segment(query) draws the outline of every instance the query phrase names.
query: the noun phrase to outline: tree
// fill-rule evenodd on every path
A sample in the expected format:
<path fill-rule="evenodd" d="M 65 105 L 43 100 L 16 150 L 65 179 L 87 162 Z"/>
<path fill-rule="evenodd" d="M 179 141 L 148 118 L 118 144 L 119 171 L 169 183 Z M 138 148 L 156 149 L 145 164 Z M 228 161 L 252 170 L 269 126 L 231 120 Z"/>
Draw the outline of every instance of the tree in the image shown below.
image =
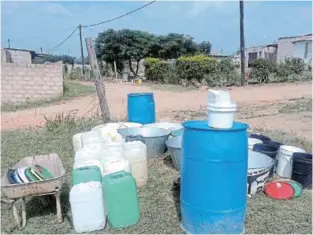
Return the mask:
<path fill-rule="evenodd" d="M 197 47 L 198 52 L 201 52 L 199 53 L 208 55 L 211 53 L 211 49 L 212 45 L 209 41 L 203 41 L 199 44 L 198 45 L 198 49 Z"/>
<path fill-rule="evenodd" d="M 102 61 L 103 60 L 113 65 L 114 61 L 116 61 L 117 69 L 120 74 L 121 74 L 124 67 L 123 61 L 127 61 L 131 71 L 136 77 L 138 72 L 139 66 L 139 61 L 144 58 L 151 55 L 150 53 L 152 46 L 155 46 L 155 42 L 154 35 L 142 31 L 125 29 L 116 31 L 112 29 L 110 29 L 99 34 L 96 40 L 96 50 L 98 58 Z M 132 61 L 136 61 L 136 68 L 133 68 Z"/>
<path fill-rule="evenodd" d="M 184 55 L 194 55 L 200 52 L 205 52 L 209 54 L 211 50 L 211 43 L 207 41 L 198 45 L 191 36 L 182 34 L 172 33 L 165 35 L 156 35 L 141 31 L 125 29 L 116 31 L 112 29 L 109 29 L 99 34 L 96 40 L 96 51 L 99 61 L 105 61 L 113 66 L 115 60 L 116 61 L 117 71 L 121 74 L 124 67 L 125 60 L 128 64 L 132 73 L 136 76 L 139 68 L 139 61 L 147 57 L 150 57 L 166 59 L 176 59 Z M 136 66 L 134 69 L 131 62 L 136 62 Z"/>
<path fill-rule="evenodd" d="M 175 59 L 183 55 L 194 55 L 197 51 L 197 45 L 193 40 L 192 36 L 181 34 L 171 33 L 165 36 L 158 36 L 159 48 L 159 55 L 158 57 L 165 59 Z"/>

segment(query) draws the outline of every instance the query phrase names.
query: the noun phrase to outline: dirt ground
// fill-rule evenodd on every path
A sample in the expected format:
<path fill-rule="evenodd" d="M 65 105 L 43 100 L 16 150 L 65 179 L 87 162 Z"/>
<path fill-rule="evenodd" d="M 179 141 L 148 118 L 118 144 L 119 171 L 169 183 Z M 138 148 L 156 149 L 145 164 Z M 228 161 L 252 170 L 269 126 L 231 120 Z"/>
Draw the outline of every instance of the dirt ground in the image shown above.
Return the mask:
<path fill-rule="evenodd" d="M 301 137 L 312 140 L 312 118 L 311 109 L 300 109 L 304 99 L 306 102 L 311 101 L 312 93 L 312 86 L 311 82 L 306 82 L 302 83 L 257 85 L 242 87 L 237 87 L 229 88 L 232 98 L 237 102 L 239 109 L 236 119 L 248 122 L 252 129 L 257 128 L 272 130 L 279 130 L 287 132 L 291 132 Z M 107 83 L 106 88 L 108 100 L 112 117 L 120 120 L 125 119 L 126 115 L 127 101 L 127 94 L 131 92 L 154 92 L 157 115 L 157 119 L 161 121 L 167 121 L 171 120 L 182 121 L 187 117 L 179 114 L 189 112 L 191 118 L 204 118 L 207 99 L 207 91 L 194 90 L 166 89 L 166 85 L 160 89 L 154 86 L 138 86 L 134 84 L 126 83 Z M 1 130 L 18 129 L 22 128 L 42 126 L 45 122 L 45 117 L 52 118 L 56 115 L 62 113 L 67 114 L 71 113 L 77 117 L 92 116 L 99 113 L 98 102 L 96 94 L 80 98 L 55 105 L 15 112 L 2 112 L 1 117 Z M 288 111 L 289 105 L 294 107 Z M 283 111 L 287 106 L 287 110 Z"/>

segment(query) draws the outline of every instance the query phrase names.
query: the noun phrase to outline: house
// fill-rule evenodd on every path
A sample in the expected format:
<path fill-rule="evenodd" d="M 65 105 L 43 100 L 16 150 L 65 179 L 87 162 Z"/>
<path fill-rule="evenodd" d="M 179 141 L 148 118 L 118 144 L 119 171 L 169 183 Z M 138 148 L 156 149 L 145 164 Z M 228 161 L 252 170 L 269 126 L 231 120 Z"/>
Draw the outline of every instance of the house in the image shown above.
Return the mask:
<path fill-rule="evenodd" d="M 270 44 L 259 46 L 250 47 L 246 48 L 245 55 L 246 59 L 245 63 L 247 67 L 251 67 L 252 62 L 257 58 L 261 58 L 266 59 L 275 63 L 280 63 L 284 62 L 288 58 L 299 58 L 303 59 L 306 63 L 310 63 L 312 60 L 312 34 L 302 36 L 282 37 L 278 38 L 277 42 Z"/>
<path fill-rule="evenodd" d="M 306 35 L 293 41 L 294 47 L 294 57 L 303 59 L 305 62 L 306 63 L 308 64 L 312 62 L 312 35 Z"/>
<path fill-rule="evenodd" d="M 2 48 L 1 51 L 1 61 L 3 62 L 21 64 L 30 64 L 32 63 L 32 59 L 34 59 L 36 55 L 36 52 L 31 50 L 20 49 L 14 48 Z"/>
<path fill-rule="evenodd" d="M 246 55 L 245 62 L 246 66 L 250 67 L 254 60 L 261 58 L 266 59 L 275 63 L 276 63 L 277 53 L 277 46 L 279 46 L 275 43 L 271 44 L 270 44 L 259 46 L 257 46 L 246 48 Z"/>

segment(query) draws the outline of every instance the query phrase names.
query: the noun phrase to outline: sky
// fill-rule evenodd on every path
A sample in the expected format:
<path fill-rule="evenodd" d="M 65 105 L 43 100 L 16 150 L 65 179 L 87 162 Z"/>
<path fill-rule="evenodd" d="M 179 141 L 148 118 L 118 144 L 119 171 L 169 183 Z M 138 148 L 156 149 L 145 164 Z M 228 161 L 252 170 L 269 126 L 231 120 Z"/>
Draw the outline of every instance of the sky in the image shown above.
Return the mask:
<path fill-rule="evenodd" d="M 1 47 L 8 47 L 8 39 L 10 39 L 11 48 L 18 48 L 34 50 L 40 52 L 41 47 L 45 54 L 65 39 L 79 24 L 86 25 L 100 22 L 110 19 L 139 7 L 147 3 L 142 1 L 122 2 L 117 1 L 77 2 L 70 1 L 56 2 L 28 2 L 8 1 L 1 3 Z M 125 28 L 143 30 L 151 33 L 164 35 L 172 32 L 191 35 L 196 42 L 211 41 L 213 53 L 232 54 L 239 49 L 239 1 L 213 1 L 203 2 L 191 1 L 187 2 L 169 1 L 158 1 L 141 10 L 118 20 L 95 27 L 83 28 L 83 37 L 95 37 L 101 32 L 107 29 L 121 29 Z M 245 34 L 246 46 L 251 46 L 271 43 L 281 37 L 302 35 L 312 33 L 312 2 L 290 1 L 282 2 L 265 1 L 261 2 L 254 1 L 245 3 Z M 77 32 L 61 46 L 51 51 L 54 54 L 66 54 L 80 58 L 80 51 L 79 36 Z"/>

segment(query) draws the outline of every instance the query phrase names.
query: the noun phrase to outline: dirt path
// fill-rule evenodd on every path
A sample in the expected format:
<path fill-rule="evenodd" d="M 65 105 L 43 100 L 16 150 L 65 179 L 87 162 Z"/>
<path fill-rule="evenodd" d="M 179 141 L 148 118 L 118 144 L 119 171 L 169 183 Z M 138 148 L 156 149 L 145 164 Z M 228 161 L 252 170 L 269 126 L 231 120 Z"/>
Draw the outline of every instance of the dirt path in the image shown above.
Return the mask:
<path fill-rule="evenodd" d="M 112 117 L 120 119 L 125 118 L 126 114 L 127 98 L 127 94 L 131 92 L 142 92 L 153 91 L 154 93 L 158 118 L 167 118 L 168 111 L 193 110 L 205 109 L 207 96 L 207 91 L 187 91 L 183 92 L 154 90 L 148 87 L 123 83 L 119 84 L 115 83 L 108 83 L 106 86 L 109 104 Z M 79 117 L 94 115 L 99 112 L 97 98 L 95 94 L 87 97 L 80 98 L 63 103 L 46 107 L 14 112 L 4 112 L 1 116 L 1 130 L 15 129 L 33 126 L 42 126 L 45 122 L 45 117 L 52 118 L 57 114 L 62 114 L 75 113 Z M 311 81 L 305 83 L 283 84 L 273 84 L 261 86 L 235 87 L 230 90 L 233 99 L 236 100 L 239 106 L 272 104 L 276 102 L 282 102 L 291 99 L 306 97 L 311 97 L 312 93 Z M 276 119 L 266 118 L 259 118 L 251 119 L 253 123 L 257 123 L 264 126 L 272 128 L 278 127 L 284 130 L 290 127 L 289 130 L 298 129 L 297 125 L 288 124 L 284 127 L 280 124 L 292 117 L 285 119 L 283 116 Z M 304 128 L 310 131 L 304 137 L 311 137 L 311 122 L 309 124 L 306 119 L 303 126 L 300 131 Z M 264 120 L 265 123 L 259 122 Z M 295 117 L 296 121 L 299 117 Z M 304 127 L 308 124 L 308 128 Z"/>

